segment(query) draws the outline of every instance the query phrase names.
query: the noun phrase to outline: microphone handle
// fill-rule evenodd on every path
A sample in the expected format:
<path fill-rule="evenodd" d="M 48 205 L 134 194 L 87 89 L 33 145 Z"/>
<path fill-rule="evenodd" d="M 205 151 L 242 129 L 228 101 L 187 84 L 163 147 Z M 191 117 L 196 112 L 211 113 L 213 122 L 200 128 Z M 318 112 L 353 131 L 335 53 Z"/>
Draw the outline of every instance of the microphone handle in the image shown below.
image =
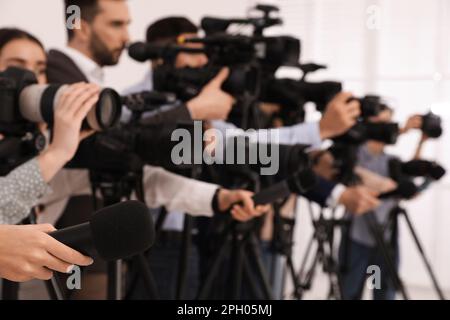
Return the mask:
<path fill-rule="evenodd" d="M 90 223 L 86 221 L 86 223 L 70 227 L 63 229 L 48 234 L 60 242 L 87 256 L 92 256 L 96 254 L 93 242 L 93 238 Z"/>
<path fill-rule="evenodd" d="M 379 195 L 378 198 L 380 200 L 389 198 L 397 196 L 398 192 L 397 190 L 392 190 L 394 191 L 387 192 Z"/>
<path fill-rule="evenodd" d="M 266 189 L 261 191 L 253 196 L 253 198 L 255 205 L 260 205 L 269 204 L 274 202 L 279 199 L 289 196 L 292 192 L 291 192 L 289 187 L 287 181 L 282 181 Z"/>

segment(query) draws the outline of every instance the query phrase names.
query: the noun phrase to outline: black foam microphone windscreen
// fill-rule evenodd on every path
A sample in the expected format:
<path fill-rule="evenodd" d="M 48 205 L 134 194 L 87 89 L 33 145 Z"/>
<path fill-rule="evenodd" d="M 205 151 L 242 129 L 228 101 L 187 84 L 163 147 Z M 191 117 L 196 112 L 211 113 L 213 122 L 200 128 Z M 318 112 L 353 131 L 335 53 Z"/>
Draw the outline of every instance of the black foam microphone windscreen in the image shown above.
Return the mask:
<path fill-rule="evenodd" d="M 92 255 L 93 249 L 103 259 L 107 261 L 111 261 L 128 258 L 145 251 L 151 247 L 154 241 L 155 234 L 153 220 L 148 209 L 143 203 L 136 201 L 127 201 L 100 210 L 94 214 L 90 222 L 64 229 L 56 231 L 50 234 L 54 238 L 59 241 L 78 251 L 87 255 Z"/>
<path fill-rule="evenodd" d="M 160 56 L 162 53 L 162 49 L 159 47 L 150 45 L 146 43 L 142 42 L 138 42 L 131 44 L 128 49 L 129 56 L 133 59 L 139 62 L 146 62 L 147 60 L 160 58 Z"/>

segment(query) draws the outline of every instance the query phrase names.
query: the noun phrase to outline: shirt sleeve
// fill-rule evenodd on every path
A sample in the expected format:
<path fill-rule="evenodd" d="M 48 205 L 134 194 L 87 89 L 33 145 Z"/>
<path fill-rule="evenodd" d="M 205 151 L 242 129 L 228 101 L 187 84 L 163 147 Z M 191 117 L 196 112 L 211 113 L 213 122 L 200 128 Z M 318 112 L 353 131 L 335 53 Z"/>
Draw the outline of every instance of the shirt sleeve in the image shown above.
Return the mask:
<path fill-rule="evenodd" d="M 44 180 L 41 173 L 37 159 L 33 159 L 12 171 L 11 173 L 4 177 L 0 177 L 0 224 L 17 224 L 29 215 L 31 208 L 36 205 L 41 197 L 50 192 L 50 188 Z"/>
<path fill-rule="evenodd" d="M 244 135 L 250 138 L 250 141 L 256 143 L 274 143 L 290 145 L 301 144 L 310 145 L 312 149 L 320 148 L 322 141 L 320 134 L 319 124 L 316 122 L 298 124 L 293 126 L 271 129 L 248 130 L 246 131 L 238 128 L 232 124 L 221 121 L 213 121 L 212 123 L 214 128 L 220 132 L 223 137 L 228 138 L 235 136 Z"/>
<path fill-rule="evenodd" d="M 159 167 L 144 166 L 144 177 L 143 182 L 145 190 L 145 200 L 147 205 L 151 208 L 156 208 L 164 205 L 168 211 L 175 211 L 186 212 L 194 216 L 204 216 L 213 217 L 212 201 L 215 193 L 219 186 L 212 184 L 183 177 L 169 172 Z"/>

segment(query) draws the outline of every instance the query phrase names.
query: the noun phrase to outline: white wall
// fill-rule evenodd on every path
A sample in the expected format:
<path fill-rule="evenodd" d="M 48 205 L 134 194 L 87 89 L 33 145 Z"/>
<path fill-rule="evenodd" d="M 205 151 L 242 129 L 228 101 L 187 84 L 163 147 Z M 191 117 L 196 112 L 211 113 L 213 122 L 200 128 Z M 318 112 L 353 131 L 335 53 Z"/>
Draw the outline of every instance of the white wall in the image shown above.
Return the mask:
<path fill-rule="evenodd" d="M 302 60 L 329 64 L 329 70 L 317 74 L 314 79 L 344 79 L 346 88 L 362 94 L 368 91 L 378 92 L 394 98 L 398 119 L 403 121 L 410 112 L 425 112 L 432 104 L 441 102 L 440 110 L 444 112 L 445 120 L 449 120 L 450 115 L 448 102 L 450 83 L 449 55 L 450 41 L 448 34 L 450 23 L 447 18 L 450 6 L 447 0 L 280 0 L 271 2 L 281 5 L 282 15 L 286 21 L 285 26 L 274 30 L 296 35 L 302 39 Z M 450 289 L 450 234 L 448 230 L 450 223 L 449 176 L 445 181 L 436 185 L 429 193 L 407 204 L 414 222 L 440 279 L 446 287 Z M 143 39 L 146 26 L 157 18 L 174 14 L 185 15 L 197 21 L 204 15 L 240 16 L 246 12 L 247 5 L 257 3 L 253 0 L 167 0 L 163 1 L 129 0 L 133 20 L 130 33 L 135 41 Z M 63 26 L 62 0 L 0 0 L 0 27 L 16 26 L 29 30 L 43 40 L 48 48 L 62 46 L 65 42 L 65 32 Z M 428 279 L 410 239 L 402 230 L 402 272 L 409 284 L 429 285 Z M 141 78 L 147 66 L 132 62 L 124 55 L 119 66 L 108 71 L 108 81 L 115 89 L 121 89 Z M 436 158 L 450 169 L 450 154 L 447 150 L 450 136 L 446 134 L 440 142 L 430 142 L 425 154 L 431 158 Z M 367 9 L 374 4 L 383 10 L 381 29 L 371 30 L 367 28 Z M 401 139 L 399 146 L 393 151 L 406 159 L 412 154 L 412 149 L 418 138 L 415 133 Z M 308 231 L 308 220 L 301 220 L 301 227 L 305 232 L 298 240 L 304 240 Z"/>
<path fill-rule="evenodd" d="M 316 73 L 311 79 L 343 79 L 345 88 L 358 94 L 371 92 L 380 94 L 389 98 L 396 112 L 395 119 L 403 123 L 411 113 L 424 113 L 432 107 L 443 116 L 444 127 L 450 119 L 450 87 L 449 22 L 450 2 L 445 0 L 279 0 L 270 2 L 280 4 L 286 24 L 278 30 L 296 35 L 302 39 L 302 62 L 312 61 L 327 64 L 330 69 Z M 450 289 L 450 249 L 448 251 L 450 218 L 448 214 L 450 201 L 447 195 L 450 191 L 449 174 L 443 180 L 435 185 L 425 194 L 406 204 L 413 222 L 435 269 L 439 279 L 446 288 Z M 401 232 L 402 260 L 401 267 L 403 278 L 411 285 L 430 286 L 430 281 L 403 222 Z M 424 154 L 426 158 L 437 160 L 446 167 L 450 167 L 448 147 L 450 135 L 447 131 L 439 141 L 431 141 L 427 143 Z M 418 132 L 403 136 L 391 151 L 405 160 L 410 159 L 416 146 L 419 136 Z M 300 252 L 305 240 L 304 233 L 308 233 L 307 226 L 301 225 L 302 234 L 298 237 Z M 379 10 L 380 15 L 379 24 L 374 28 L 371 9 Z"/>

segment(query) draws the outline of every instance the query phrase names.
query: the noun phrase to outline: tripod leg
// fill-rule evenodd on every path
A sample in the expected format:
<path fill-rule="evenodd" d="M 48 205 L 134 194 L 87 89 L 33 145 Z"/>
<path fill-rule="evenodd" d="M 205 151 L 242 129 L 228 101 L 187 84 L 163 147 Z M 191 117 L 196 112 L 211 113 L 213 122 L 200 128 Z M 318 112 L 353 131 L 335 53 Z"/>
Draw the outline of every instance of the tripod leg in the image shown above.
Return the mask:
<path fill-rule="evenodd" d="M 310 267 L 308 271 L 306 272 L 304 280 L 300 279 L 300 286 L 302 294 L 303 296 L 303 291 L 305 290 L 309 290 L 312 286 L 312 282 L 314 278 L 316 270 L 316 267 L 320 260 L 321 260 L 321 256 L 323 255 L 321 251 L 322 249 L 320 247 L 321 245 L 322 244 L 318 243 L 318 247 Z"/>
<path fill-rule="evenodd" d="M 310 239 L 305 253 L 303 257 L 299 272 L 298 273 L 298 279 L 302 279 L 305 272 L 306 267 L 308 259 L 310 255 L 314 241 L 314 234 Z"/>
<path fill-rule="evenodd" d="M 211 292 L 212 285 L 215 278 L 218 274 L 222 261 L 225 257 L 228 243 L 228 237 L 224 237 L 222 244 L 216 255 L 214 256 L 211 268 L 206 278 L 200 288 L 199 292 L 198 299 L 201 300 L 207 299 Z"/>
<path fill-rule="evenodd" d="M 63 291 L 62 289 L 61 282 L 57 274 L 55 274 L 50 280 L 46 281 L 45 282 L 46 287 L 50 298 L 52 300 L 65 300 L 65 296 Z"/>
<path fill-rule="evenodd" d="M 230 294 L 231 299 L 236 300 L 241 299 L 241 289 L 243 269 L 244 252 L 243 247 L 243 243 L 244 239 L 242 234 L 234 232 L 233 238 L 232 249 L 232 268 L 230 269 L 231 287 L 231 296 Z"/>
<path fill-rule="evenodd" d="M 108 272 L 108 277 L 107 298 L 109 300 L 122 300 L 122 261 L 118 260 L 113 262 L 109 262 L 107 266 Z"/>
<path fill-rule="evenodd" d="M 1 299 L 3 300 L 10 301 L 14 301 L 18 300 L 19 287 L 19 283 L 10 281 L 5 279 L 2 279 L 2 294 Z"/>
<path fill-rule="evenodd" d="M 156 300 L 160 299 L 159 298 L 158 291 L 157 289 L 155 280 L 150 268 L 149 264 L 144 255 L 145 254 L 140 254 L 136 256 L 136 261 L 137 261 L 140 268 L 140 270 L 144 279 L 144 284 L 151 299 Z"/>
<path fill-rule="evenodd" d="M 336 300 L 342 300 L 342 292 L 339 279 L 339 275 L 337 271 L 336 265 L 330 253 L 330 255 L 325 255 L 323 259 L 324 259 L 324 269 L 326 269 L 329 277 L 330 288 L 329 291 L 328 299 L 334 298 Z"/>
<path fill-rule="evenodd" d="M 396 270 L 392 257 L 389 252 L 387 248 L 382 233 L 381 235 L 378 228 L 378 224 L 372 211 L 364 215 L 365 220 L 368 225 L 370 230 L 376 241 L 378 250 L 380 251 L 386 264 L 387 270 L 390 275 L 396 289 L 400 291 L 402 295 L 405 300 L 409 300 L 407 292 Z"/>
<path fill-rule="evenodd" d="M 258 247 L 258 242 L 254 234 L 251 234 L 249 240 L 249 245 L 248 245 L 250 256 L 255 265 L 258 278 L 260 279 L 266 299 L 273 300 L 272 288 L 270 287 L 270 283 L 265 269 L 262 261 L 261 256 L 257 249 Z"/>
<path fill-rule="evenodd" d="M 244 261 L 243 259 L 244 265 L 244 275 L 245 279 L 249 286 L 252 299 L 255 299 L 262 300 L 261 293 L 259 289 L 255 284 L 255 280 L 251 271 L 251 267 L 247 257 L 244 254 Z"/>
<path fill-rule="evenodd" d="M 327 242 L 328 244 L 328 254 L 325 254 L 325 258 L 327 265 L 327 269 L 329 270 L 330 280 L 330 294 L 331 292 L 330 298 L 333 297 L 337 300 L 342 300 L 343 295 L 340 272 L 338 264 L 335 259 L 334 248 L 334 226 L 331 230 L 330 235 Z"/>
<path fill-rule="evenodd" d="M 185 215 L 185 219 L 183 235 L 183 239 L 178 268 L 177 290 L 176 293 L 177 300 L 182 300 L 184 296 L 186 285 L 186 280 L 188 271 L 188 263 L 190 255 L 191 249 L 191 243 L 192 223 L 192 219 L 189 215 Z"/>
<path fill-rule="evenodd" d="M 160 213 L 155 223 L 155 234 L 156 234 L 155 238 L 158 239 L 162 231 L 162 227 L 166 219 L 168 214 L 166 209 L 164 208 L 162 208 Z"/>
<path fill-rule="evenodd" d="M 419 239 L 411 221 L 408 215 L 405 210 L 401 211 L 407 223 L 409 229 L 414 239 L 414 241 L 422 258 L 425 265 L 432 281 L 435 289 L 438 295 L 440 300 L 445 300 L 444 294 L 443 293 L 440 287 L 436 277 L 429 261 L 426 255 L 422 245 Z"/>
<path fill-rule="evenodd" d="M 290 255 L 288 255 L 286 260 L 287 266 L 291 275 L 292 280 L 294 288 L 293 296 L 297 299 L 300 300 L 302 295 L 299 289 L 301 285 L 298 277 L 297 276 L 295 268 L 293 262 L 292 256 Z"/>

